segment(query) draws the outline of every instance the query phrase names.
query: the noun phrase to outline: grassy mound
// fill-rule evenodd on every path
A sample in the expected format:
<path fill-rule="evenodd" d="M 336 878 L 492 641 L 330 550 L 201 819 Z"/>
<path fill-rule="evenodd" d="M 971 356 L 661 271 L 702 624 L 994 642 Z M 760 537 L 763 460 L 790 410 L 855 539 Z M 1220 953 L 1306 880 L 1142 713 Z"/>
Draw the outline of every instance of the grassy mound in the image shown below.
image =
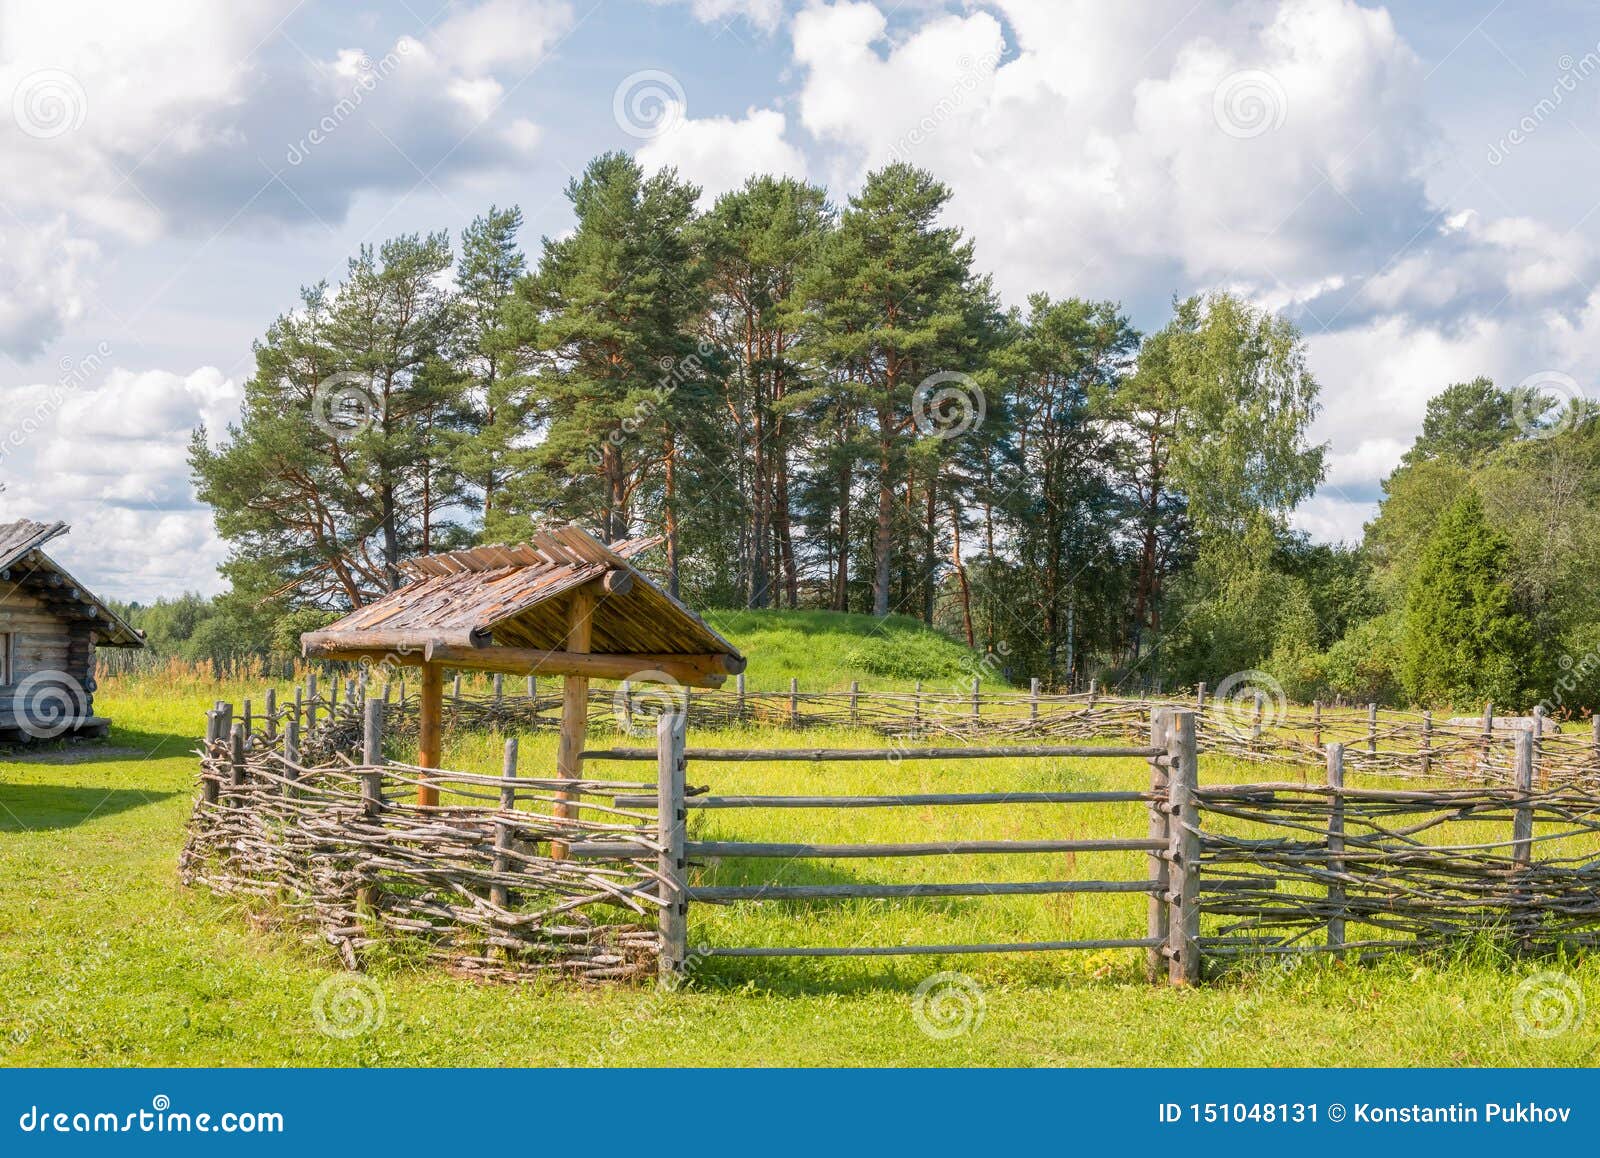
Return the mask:
<path fill-rule="evenodd" d="M 885 618 L 825 611 L 747 610 L 714 610 L 701 613 L 708 623 L 737 645 L 748 659 L 747 684 L 752 690 L 784 690 L 791 677 L 798 678 L 802 691 L 844 690 L 853 679 L 872 689 L 911 688 L 918 679 L 931 686 L 938 683 L 965 684 L 976 674 L 993 688 L 1008 687 L 995 666 L 985 664 L 983 656 L 911 617 L 894 615 Z"/>

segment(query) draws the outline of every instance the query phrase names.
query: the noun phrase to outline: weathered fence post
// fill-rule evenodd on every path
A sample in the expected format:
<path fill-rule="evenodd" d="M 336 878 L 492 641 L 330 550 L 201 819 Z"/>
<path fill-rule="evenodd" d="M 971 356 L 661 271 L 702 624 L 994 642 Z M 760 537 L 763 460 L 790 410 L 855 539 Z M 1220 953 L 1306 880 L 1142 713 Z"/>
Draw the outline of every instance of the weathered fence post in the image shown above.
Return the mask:
<path fill-rule="evenodd" d="M 922 707 L 923 683 L 920 679 L 915 682 L 915 692 L 913 704 L 913 738 L 920 738 L 922 734 Z"/>
<path fill-rule="evenodd" d="M 1089 681 L 1088 692 L 1088 705 L 1091 709 L 1095 706 L 1097 695 L 1097 680 L 1092 677 Z"/>
<path fill-rule="evenodd" d="M 205 747 L 207 760 L 215 757 L 215 746 L 220 741 L 222 716 L 220 707 L 214 706 L 207 714 L 207 723 Z M 203 776 L 201 786 L 203 802 L 210 804 L 217 804 L 219 797 L 219 779 L 207 769 L 208 774 Z"/>
<path fill-rule="evenodd" d="M 971 715 L 975 724 L 979 721 L 981 709 L 981 677 L 975 676 L 972 681 L 971 692 Z"/>
<path fill-rule="evenodd" d="M 634 722 L 633 700 L 631 686 L 631 680 L 623 680 L 620 684 L 620 692 L 622 701 L 624 717 L 624 730 L 631 735 L 633 734 Z"/>
<path fill-rule="evenodd" d="M 526 692 L 529 703 L 530 729 L 537 730 L 539 719 L 537 677 L 529 675 L 526 681 Z"/>
<path fill-rule="evenodd" d="M 1321 747 L 1323 742 L 1322 713 L 1322 703 L 1319 699 L 1313 701 L 1313 741 L 1315 747 Z"/>
<path fill-rule="evenodd" d="M 746 689 L 745 674 L 741 672 L 735 676 L 736 686 L 736 721 L 742 723 L 746 718 Z"/>
<path fill-rule="evenodd" d="M 1534 761 L 1534 738 L 1531 731 L 1517 732 L 1515 743 L 1514 787 L 1518 796 L 1513 819 L 1513 860 L 1518 868 L 1527 868 L 1531 863 L 1533 820 L 1533 808 L 1532 801 Z"/>
<path fill-rule="evenodd" d="M 232 724 L 229 734 L 229 742 L 230 788 L 237 790 L 245 784 L 247 775 L 245 754 L 246 742 L 246 732 L 242 723 Z M 236 790 L 231 795 L 237 805 L 240 794 Z"/>
<path fill-rule="evenodd" d="M 1167 854 L 1171 841 L 1168 818 L 1169 774 L 1163 762 L 1167 757 L 1157 756 L 1150 759 L 1150 800 L 1148 804 L 1148 834 L 1150 839 L 1163 842 L 1163 847 L 1148 854 L 1148 875 L 1153 887 L 1148 903 L 1147 934 L 1156 944 L 1147 949 L 1147 977 L 1153 985 L 1167 974 L 1165 952 L 1169 937 L 1169 904 L 1170 874 Z M 1161 708 L 1152 714 L 1149 731 L 1150 746 L 1170 752 L 1170 711 Z"/>
<path fill-rule="evenodd" d="M 1346 870 L 1343 855 L 1345 849 L 1344 744 L 1332 743 L 1326 750 L 1327 784 L 1330 790 L 1330 809 L 1327 840 L 1329 881 L 1327 895 L 1331 912 L 1328 921 L 1328 944 L 1338 958 L 1343 956 L 1345 940 L 1345 916 L 1346 890 L 1341 878 Z"/>
<path fill-rule="evenodd" d="M 1425 710 L 1422 714 L 1421 769 L 1423 777 L 1428 776 L 1431 770 L 1432 752 L 1431 754 L 1433 727 L 1431 710 Z"/>
<path fill-rule="evenodd" d="M 1195 723 L 1192 711 L 1172 711 L 1168 726 L 1169 781 L 1168 806 L 1171 911 L 1169 917 L 1169 982 L 1175 985 L 1191 985 L 1199 982 L 1201 971 L 1198 940 L 1200 927 L 1199 896 L 1201 846 L 1197 803 L 1198 769 Z"/>
<path fill-rule="evenodd" d="M 1252 744 L 1259 741 L 1262 733 L 1264 714 L 1264 693 L 1258 689 L 1254 693 L 1254 699 L 1250 739 Z"/>
<path fill-rule="evenodd" d="M 859 698 L 860 688 L 859 681 L 852 680 L 850 685 L 849 702 L 849 717 L 851 726 L 857 726 L 859 722 Z"/>
<path fill-rule="evenodd" d="M 308 738 L 314 738 L 316 732 L 318 712 L 317 708 L 318 688 L 317 674 L 313 671 L 307 673 L 306 684 L 306 730 Z"/>
<path fill-rule="evenodd" d="M 1030 720 L 1037 722 L 1039 715 L 1040 679 L 1036 677 L 1030 677 Z"/>
<path fill-rule="evenodd" d="M 1533 707 L 1532 720 L 1533 752 L 1532 757 L 1534 773 L 1534 780 L 1542 786 L 1548 783 L 1548 774 L 1545 770 L 1542 758 L 1543 736 L 1546 719 L 1543 704 Z"/>
<path fill-rule="evenodd" d="M 265 727 L 265 738 L 269 744 L 277 740 L 277 709 L 275 688 L 270 687 L 265 690 L 264 697 Z"/>
<path fill-rule="evenodd" d="M 791 677 L 790 682 L 789 707 L 789 713 L 791 726 L 799 726 L 799 704 L 798 681 L 797 677 Z"/>
<path fill-rule="evenodd" d="M 502 814 L 514 811 L 516 804 L 515 796 L 518 759 L 518 740 L 513 736 L 505 741 L 499 808 Z M 493 873 L 498 877 L 510 871 L 510 857 L 514 828 L 513 823 L 502 818 L 495 821 Z M 509 887 L 497 881 L 490 886 L 490 903 L 501 909 L 509 908 L 510 902 Z"/>
<path fill-rule="evenodd" d="M 1595 753 L 1596 764 L 1600 766 L 1600 712 L 1597 712 L 1592 718 L 1591 724 L 1592 738 L 1592 743 Z"/>
<path fill-rule="evenodd" d="M 1369 756 L 1377 756 L 1377 705 L 1373 703 L 1368 703 L 1368 733 L 1367 748 Z"/>
<path fill-rule="evenodd" d="M 685 851 L 687 810 L 685 804 L 686 763 L 684 754 L 686 717 L 673 713 L 663 713 L 657 720 L 657 817 L 661 850 L 658 861 L 662 906 L 660 912 L 661 951 L 658 968 L 659 980 L 669 989 L 679 982 L 687 958 L 688 928 L 687 869 Z"/>
<path fill-rule="evenodd" d="M 298 779 L 297 765 L 300 759 L 300 724 L 298 719 L 291 718 L 286 723 L 283 748 L 284 774 L 285 783 L 283 791 L 286 796 L 293 796 L 292 782 Z"/>
<path fill-rule="evenodd" d="M 368 699 L 364 710 L 362 762 L 365 767 L 360 775 L 363 813 L 367 819 L 377 818 L 382 808 L 382 763 L 383 705 L 381 700 Z M 372 913 L 377 907 L 377 891 L 375 883 L 362 885 L 357 891 L 357 908 Z"/>
<path fill-rule="evenodd" d="M 1206 703 L 1207 686 L 1205 682 L 1200 682 L 1197 687 L 1196 704 L 1196 713 L 1203 713 Z"/>
<path fill-rule="evenodd" d="M 254 722 L 252 701 L 248 696 L 242 700 L 242 723 L 247 736 L 252 732 Z"/>

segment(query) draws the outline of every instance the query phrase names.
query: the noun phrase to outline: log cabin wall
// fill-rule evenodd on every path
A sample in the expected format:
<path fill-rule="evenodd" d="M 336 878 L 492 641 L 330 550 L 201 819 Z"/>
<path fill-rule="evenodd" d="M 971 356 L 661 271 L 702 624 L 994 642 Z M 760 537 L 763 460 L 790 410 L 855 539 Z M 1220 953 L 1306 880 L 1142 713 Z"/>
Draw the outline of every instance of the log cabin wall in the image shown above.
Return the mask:
<path fill-rule="evenodd" d="M 25 582 L 0 584 L 0 635 L 9 646 L 4 683 L 0 683 L 0 727 L 15 719 L 15 695 L 18 685 L 39 672 L 59 672 L 82 688 L 83 715 L 92 714 L 94 635 L 87 622 L 66 620 L 47 604 L 40 591 Z"/>

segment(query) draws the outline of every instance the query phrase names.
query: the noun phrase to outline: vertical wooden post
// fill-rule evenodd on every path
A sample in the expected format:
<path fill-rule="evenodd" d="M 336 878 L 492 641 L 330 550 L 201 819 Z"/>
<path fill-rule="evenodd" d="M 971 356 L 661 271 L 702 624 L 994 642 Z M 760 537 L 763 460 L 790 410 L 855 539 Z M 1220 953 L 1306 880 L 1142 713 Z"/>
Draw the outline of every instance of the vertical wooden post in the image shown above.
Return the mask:
<path fill-rule="evenodd" d="M 1088 696 L 1088 704 L 1091 709 L 1095 706 L 1097 694 L 1097 680 L 1093 678 L 1089 679 Z"/>
<path fill-rule="evenodd" d="M 365 704 L 363 723 L 362 771 L 360 777 L 364 817 L 375 819 L 382 811 L 382 763 L 383 705 L 380 700 L 370 699 Z M 366 884 L 357 889 L 357 905 L 360 910 L 370 913 L 377 909 L 377 890 L 375 884 Z"/>
<path fill-rule="evenodd" d="M 913 705 L 913 738 L 920 738 L 922 733 L 922 713 L 923 681 L 917 680 L 915 684 L 915 689 Z"/>
<path fill-rule="evenodd" d="M 582 754 L 587 734 L 589 681 L 587 677 L 568 674 L 563 677 L 563 697 L 557 760 L 557 775 L 564 780 L 581 778 L 583 766 Z M 588 653 L 591 649 L 593 622 L 596 594 L 593 585 L 587 584 L 573 590 L 569 598 L 565 650 L 577 653 Z M 576 814 L 573 804 L 575 797 L 569 792 L 558 793 L 555 816 L 571 820 Z M 563 859 L 568 855 L 565 842 L 552 842 L 552 857 Z"/>
<path fill-rule="evenodd" d="M 1433 730 L 1431 710 L 1425 710 L 1422 714 L 1422 732 L 1420 760 L 1422 773 L 1425 777 L 1430 774 L 1431 768 L 1432 755 L 1431 751 Z"/>
<path fill-rule="evenodd" d="M 370 767 L 381 765 L 383 761 L 382 750 L 382 738 L 384 717 L 382 700 L 368 699 L 365 705 L 363 727 L 363 764 Z"/>
<path fill-rule="evenodd" d="M 298 719 L 291 718 L 286 723 L 284 735 L 283 756 L 284 779 L 288 782 L 298 780 L 298 766 L 300 758 L 300 724 Z M 295 795 L 291 785 L 287 782 L 284 786 L 284 795 L 289 796 Z"/>
<path fill-rule="evenodd" d="M 219 717 L 217 736 L 219 742 L 226 741 L 231 734 L 233 723 L 233 714 L 232 703 L 225 701 L 217 701 L 216 707 Z"/>
<path fill-rule="evenodd" d="M 798 681 L 797 677 L 791 677 L 789 695 L 789 713 L 791 726 L 799 726 L 799 702 Z"/>
<path fill-rule="evenodd" d="M 1369 702 L 1368 709 L 1368 736 L 1367 747 L 1369 756 L 1375 756 L 1377 752 L 1377 705 Z"/>
<path fill-rule="evenodd" d="M 1314 747 L 1321 747 L 1323 742 L 1322 715 L 1322 703 L 1319 699 L 1313 701 L 1313 717 Z"/>
<path fill-rule="evenodd" d="M 230 782 L 230 786 L 236 789 L 245 785 L 247 775 L 245 757 L 246 734 L 242 723 L 232 725 L 229 736 Z"/>
<path fill-rule="evenodd" d="M 242 700 L 242 723 L 247 736 L 252 732 L 254 724 L 254 718 L 252 701 L 248 696 Z"/>
<path fill-rule="evenodd" d="M 418 723 L 418 766 L 425 769 L 438 769 L 440 765 L 442 744 L 443 669 L 436 663 L 424 663 L 421 667 L 421 680 Z M 416 802 L 418 806 L 437 806 L 439 798 L 438 790 L 424 772 L 417 791 Z"/>
<path fill-rule="evenodd" d="M 503 675 L 499 673 L 495 673 L 493 677 L 493 697 L 495 708 L 498 709 L 502 706 L 503 700 Z"/>
<path fill-rule="evenodd" d="M 292 717 L 297 723 L 301 722 L 304 718 L 303 690 L 300 685 L 296 684 L 295 689 L 294 704 L 292 710 Z"/>
<path fill-rule="evenodd" d="M 1515 806 L 1513 821 L 1513 859 L 1518 868 L 1527 868 L 1531 863 L 1533 824 L 1533 806 L 1530 798 L 1533 790 L 1534 756 L 1534 738 L 1531 731 L 1521 731 L 1516 734 L 1515 745 L 1514 786 L 1519 798 Z"/>
<path fill-rule="evenodd" d="M 1194 713 L 1174 710 L 1169 716 L 1168 749 L 1172 762 L 1169 772 L 1170 894 L 1174 902 L 1169 918 L 1169 982 L 1174 985 L 1191 985 L 1200 981 L 1199 930 L 1200 835 L 1196 794 L 1198 787 L 1198 766 Z"/>
<path fill-rule="evenodd" d="M 1040 679 L 1036 677 L 1030 677 L 1030 720 L 1037 722 L 1039 715 Z"/>
<path fill-rule="evenodd" d="M 850 685 L 849 700 L 849 718 L 851 726 L 857 726 L 859 722 L 859 681 L 852 680 Z"/>
<path fill-rule="evenodd" d="M 540 717 L 539 713 L 537 677 L 530 674 L 527 678 L 527 695 L 530 705 L 530 726 L 533 730 L 537 730 Z"/>
<path fill-rule="evenodd" d="M 318 711 L 317 706 L 318 684 L 316 672 L 307 672 L 306 685 L 306 730 L 308 738 L 315 738 Z"/>
<path fill-rule="evenodd" d="M 1196 713 L 1203 713 L 1206 702 L 1207 687 L 1206 683 L 1202 681 L 1197 685 L 1196 706 Z"/>
<path fill-rule="evenodd" d="M 971 715 L 975 724 L 979 719 L 981 708 L 981 677 L 974 676 L 972 681 L 971 694 Z"/>
<path fill-rule="evenodd" d="M 1596 763 L 1600 766 L 1600 712 L 1596 712 L 1591 719 L 1592 745 L 1594 749 Z"/>
<path fill-rule="evenodd" d="M 221 737 L 221 712 L 219 707 L 215 706 L 207 712 L 206 742 L 205 747 L 208 760 L 214 756 L 214 750 Z M 205 803 L 216 804 L 219 799 L 219 782 L 217 777 L 208 767 L 207 774 L 203 776 L 201 784 L 202 798 Z"/>
<path fill-rule="evenodd" d="M 518 758 L 518 741 L 514 736 L 505 740 L 499 807 L 501 814 L 512 813 L 516 808 L 515 792 Z M 493 870 L 497 877 L 510 871 L 510 854 L 514 828 L 510 820 L 496 819 L 495 826 Z M 510 906 L 510 891 L 505 884 L 497 882 L 490 885 L 490 902 L 503 910 Z"/>
<path fill-rule="evenodd" d="M 275 688 L 268 687 L 264 695 L 265 731 L 265 737 L 269 744 L 277 740 L 277 709 Z"/>
<path fill-rule="evenodd" d="M 1254 692 L 1253 714 L 1250 739 L 1253 744 L 1260 739 L 1263 727 L 1264 709 L 1264 695 L 1259 689 Z"/>
<path fill-rule="evenodd" d="M 1329 856 L 1327 869 L 1332 876 L 1342 876 L 1345 870 L 1344 853 L 1345 808 L 1344 787 L 1344 746 L 1341 742 L 1328 745 L 1326 761 L 1328 787 L 1331 789 L 1327 844 Z M 1328 944 L 1341 959 L 1345 942 L 1345 924 L 1344 907 L 1346 900 L 1346 890 L 1342 881 L 1330 880 L 1326 890 L 1331 912 L 1328 922 Z"/>
<path fill-rule="evenodd" d="M 739 672 L 736 677 L 736 720 L 742 723 L 746 717 L 746 684 L 744 672 Z"/>
<path fill-rule="evenodd" d="M 621 680 L 620 688 L 624 717 L 624 729 L 628 734 L 633 735 L 634 725 L 633 699 L 630 680 Z"/>
<path fill-rule="evenodd" d="M 1147 976 L 1152 985 L 1167 976 L 1165 951 L 1169 938 L 1169 909 L 1170 871 L 1167 857 L 1171 842 L 1167 810 L 1170 778 L 1162 756 L 1149 760 L 1151 799 L 1148 803 L 1148 834 L 1151 839 L 1164 842 L 1164 848 L 1148 853 L 1148 875 L 1153 887 L 1148 903 L 1147 936 L 1158 943 L 1147 949 Z M 1171 751 L 1169 742 L 1170 710 L 1160 709 L 1152 713 L 1149 734 L 1151 747 Z"/>
<path fill-rule="evenodd" d="M 687 810 L 685 804 L 686 762 L 684 758 L 686 719 L 673 713 L 663 713 L 657 721 L 657 811 L 661 849 L 658 864 L 662 905 L 659 916 L 661 941 L 658 975 L 663 985 L 671 989 L 679 983 L 687 959 L 688 933 L 687 869 L 685 851 Z"/>

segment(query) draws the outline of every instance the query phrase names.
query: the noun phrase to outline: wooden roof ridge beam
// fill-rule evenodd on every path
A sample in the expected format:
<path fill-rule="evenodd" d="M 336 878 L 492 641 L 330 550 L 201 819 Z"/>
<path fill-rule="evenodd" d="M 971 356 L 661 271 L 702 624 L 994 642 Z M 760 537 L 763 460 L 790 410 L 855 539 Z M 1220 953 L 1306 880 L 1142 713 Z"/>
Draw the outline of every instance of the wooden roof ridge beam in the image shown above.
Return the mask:
<path fill-rule="evenodd" d="M 720 653 L 692 654 L 603 654 L 493 646 L 480 648 L 433 642 L 424 649 L 422 660 L 446 667 L 515 674 L 575 675 L 614 680 L 630 679 L 648 671 L 658 671 L 687 686 L 720 687 L 726 676 L 740 674 L 746 665 L 744 658 Z"/>
<path fill-rule="evenodd" d="M 360 659 L 387 652 L 420 658 L 431 643 L 477 649 L 486 646 L 490 641 L 489 633 L 480 629 L 463 627 L 454 629 L 317 631 L 301 634 L 303 658 L 336 659 Z"/>

